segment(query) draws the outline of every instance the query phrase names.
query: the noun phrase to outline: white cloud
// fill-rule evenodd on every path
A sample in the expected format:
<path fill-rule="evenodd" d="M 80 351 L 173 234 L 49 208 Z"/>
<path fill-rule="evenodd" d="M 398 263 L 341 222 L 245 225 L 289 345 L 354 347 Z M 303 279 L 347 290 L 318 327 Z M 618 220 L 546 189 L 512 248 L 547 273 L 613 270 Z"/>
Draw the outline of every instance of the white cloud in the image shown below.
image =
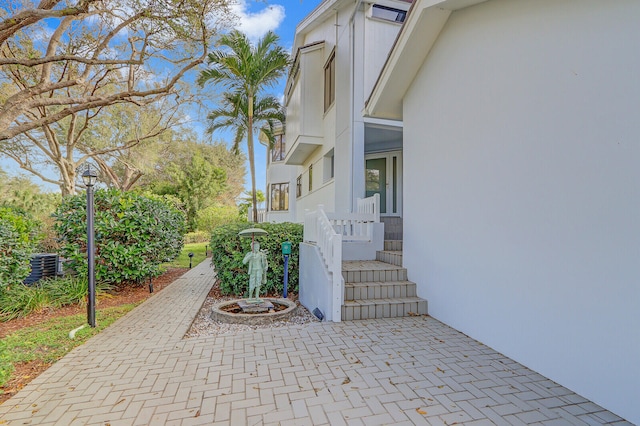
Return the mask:
<path fill-rule="evenodd" d="M 285 17 L 285 10 L 283 6 L 279 5 L 267 5 L 262 10 L 255 12 L 249 10 L 248 0 L 238 0 L 231 5 L 231 9 L 238 18 L 238 24 L 236 28 L 246 34 L 253 43 L 263 36 L 268 31 L 275 31 L 283 21 Z"/>

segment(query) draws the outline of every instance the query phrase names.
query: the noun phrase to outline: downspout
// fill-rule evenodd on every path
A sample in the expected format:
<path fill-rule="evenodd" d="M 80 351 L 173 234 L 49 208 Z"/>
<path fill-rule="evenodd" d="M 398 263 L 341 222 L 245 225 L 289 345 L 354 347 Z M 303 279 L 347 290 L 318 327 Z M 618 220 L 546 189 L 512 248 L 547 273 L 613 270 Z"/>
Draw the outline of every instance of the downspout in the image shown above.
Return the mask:
<path fill-rule="evenodd" d="M 349 191 L 350 207 L 349 212 L 354 212 L 354 191 L 353 187 L 354 183 L 353 173 L 355 168 L 354 160 L 355 156 L 355 146 L 354 142 L 355 138 L 355 132 L 354 119 L 355 115 L 354 111 L 355 107 L 355 30 L 355 16 L 361 6 L 362 0 L 356 0 L 356 5 L 349 19 L 351 46 L 351 52 L 350 59 L 351 63 L 350 84 L 351 88 L 350 111 L 351 144 L 351 169 Z"/>

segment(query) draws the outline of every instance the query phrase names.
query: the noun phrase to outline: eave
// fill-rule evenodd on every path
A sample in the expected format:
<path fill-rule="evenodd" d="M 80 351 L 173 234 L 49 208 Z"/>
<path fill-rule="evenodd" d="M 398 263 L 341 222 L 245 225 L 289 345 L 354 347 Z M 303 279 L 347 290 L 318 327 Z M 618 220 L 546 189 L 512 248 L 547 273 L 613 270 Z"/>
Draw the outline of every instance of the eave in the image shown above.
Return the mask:
<path fill-rule="evenodd" d="M 411 7 L 406 20 L 393 46 L 364 109 L 364 116 L 396 120 L 402 120 L 402 103 L 405 95 L 444 27 L 450 15 L 453 11 L 477 4 L 488 0 L 415 0 Z"/>

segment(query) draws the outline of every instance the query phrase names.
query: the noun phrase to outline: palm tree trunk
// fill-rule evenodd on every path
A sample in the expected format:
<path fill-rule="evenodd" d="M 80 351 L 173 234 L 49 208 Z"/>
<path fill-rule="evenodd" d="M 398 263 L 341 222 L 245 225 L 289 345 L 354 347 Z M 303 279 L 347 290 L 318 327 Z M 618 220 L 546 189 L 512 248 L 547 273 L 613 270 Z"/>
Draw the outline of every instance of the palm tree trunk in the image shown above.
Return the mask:
<path fill-rule="evenodd" d="M 248 100 L 248 121 L 247 144 L 251 177 L 252 191 L 252 204 L 253 208 L 252 215 L 254 224 L 258 222 L 257 217 L 257 198 L 256 189 L 255 166 L 253 138 L 253 103 L 254 97 L 249 93 Z"/>

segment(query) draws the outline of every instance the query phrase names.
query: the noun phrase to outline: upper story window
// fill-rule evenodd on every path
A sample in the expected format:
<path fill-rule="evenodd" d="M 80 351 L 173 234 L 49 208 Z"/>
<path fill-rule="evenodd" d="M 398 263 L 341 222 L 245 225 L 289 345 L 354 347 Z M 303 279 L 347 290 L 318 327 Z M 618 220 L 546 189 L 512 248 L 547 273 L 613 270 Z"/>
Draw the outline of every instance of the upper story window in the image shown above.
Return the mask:
<path fill-rule="evenodd" d="M 275 136 L 275 141 L 274 145 L 271 150 L 271 161 L 276 162 L 283 161 L 285 157 L 286 153 L 286 148 L 285 137 L 286 136 L 282 135 Z"/>
<path fill-rule="evenodd" d="M 298 198 L 302 196 L 302 175 L 299 175 L 296 180 L 296 197 Z"/>
<path fill-rule="evenodd" d="M 371 17 L 396 22 L 401 23 L 405 20 L 407 12 L 405 11 L 376 4 L 372 6 L 371 13 Z"/>
<path fill-rule="evenodd" d="M 324 71 L 324 111 L 326 112 L 333 103 L 335 99 L 335 49 L 331 54 L 325 66 Z"/>

